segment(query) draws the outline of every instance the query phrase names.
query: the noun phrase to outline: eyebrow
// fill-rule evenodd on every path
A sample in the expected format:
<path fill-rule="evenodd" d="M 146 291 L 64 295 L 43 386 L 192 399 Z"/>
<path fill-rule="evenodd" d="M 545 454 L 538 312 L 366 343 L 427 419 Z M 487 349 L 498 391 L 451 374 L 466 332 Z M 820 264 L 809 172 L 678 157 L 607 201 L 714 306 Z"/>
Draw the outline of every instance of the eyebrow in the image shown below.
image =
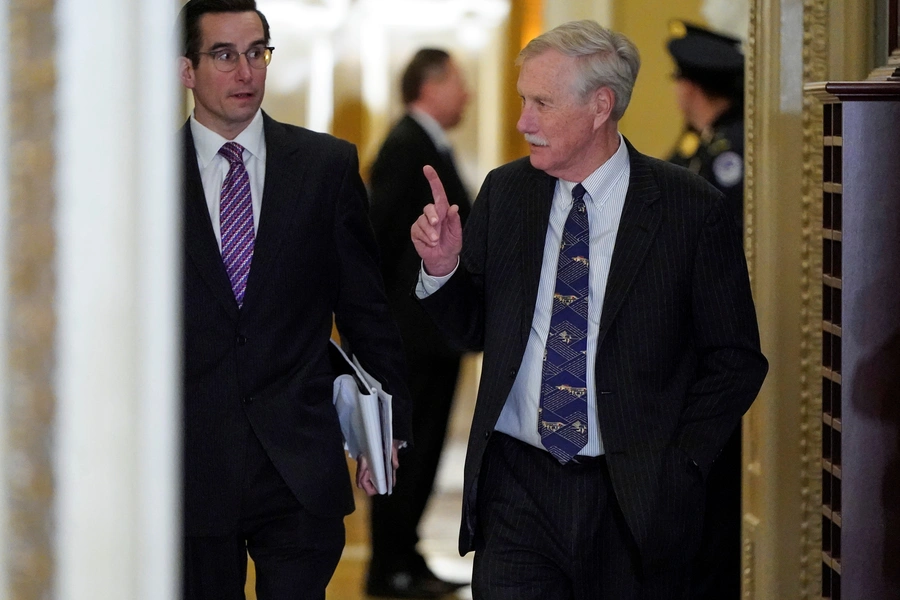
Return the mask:
<path fill-rule="evenodd" d="M 526 97 L 526 95 L 520 92 L 519 95 L 523 100 L 528 99 L 538 102 L 541 102 L 547 104 L 551 102 L 551 97 L 544 93 L 532 94 Z"/>
<path fill-rule="evenodd" d="M 236 49 L 236 45 L 232 43 L 222 42 L 218 42 L 211 47 L 208 51 L 213 52 L 222 49 Z M 265 39 L 261 38 L 249 44 L 248 49 L 256 46 L 264 46 L 266 43 Z"/>

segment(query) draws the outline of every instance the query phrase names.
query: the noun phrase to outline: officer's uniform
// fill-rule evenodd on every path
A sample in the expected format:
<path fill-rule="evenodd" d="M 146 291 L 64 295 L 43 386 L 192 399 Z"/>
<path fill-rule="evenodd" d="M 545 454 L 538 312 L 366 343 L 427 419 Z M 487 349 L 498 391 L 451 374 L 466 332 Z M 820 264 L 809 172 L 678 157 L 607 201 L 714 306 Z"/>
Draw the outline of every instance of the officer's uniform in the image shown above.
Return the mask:
<path fill-rule="evenodd" d="M 718 117 L 712 125 L 700 132 L 688 128 L 675 145 L 669 160 L 700 175 L 724 193 L 738 223 L 743 222 L 744 142 L 743 97 L 743 71 L 744 59 L 738 39 L 716 33 L 704 28 L 674 20 L 670 25 L 671 36 L 667 46 L 678 67 L 677 77 L 694 82 L 710 95 L 732 99 L 731 107 Z M 713 465 L 707 478 L 706 510 L 703 537 L 692 573 L 690 600 L 740 600 L 741 498 L 741 434 L 739 426 Z"/>
<path fill-rule="evenodd" d="M 732 99 L 732 106 L 705 131 L 697 132 L 689 127 L 679 139 L 669 157 L 670 162 L 685 167 L 709 181 L 725 194 L 739 221 L 743 218 L 743 186 L 744 170 L 743 71 L 744 58 L 740 48 L 740 40 L 680 21 L 673 21 L 670 25 L 671 38 L 668 43 L 668 48 L 678 67 L 677 78 L 683 78 L 694 82 L 712 94 Z"/>
<path fill-rule="evenodd" d="M 689 128 L 683 133 L 669 157 L 669 161 L 684 167 L 699 175 L 711 183 L 726 195 L 729 204 L 740 219 L 743 215 L 743 193 L 744 171 L 743 161 L 744 149 L 744 133 L 743 104 L 731 108 L 718 119 L 709 130 L 701 133 Z"/>

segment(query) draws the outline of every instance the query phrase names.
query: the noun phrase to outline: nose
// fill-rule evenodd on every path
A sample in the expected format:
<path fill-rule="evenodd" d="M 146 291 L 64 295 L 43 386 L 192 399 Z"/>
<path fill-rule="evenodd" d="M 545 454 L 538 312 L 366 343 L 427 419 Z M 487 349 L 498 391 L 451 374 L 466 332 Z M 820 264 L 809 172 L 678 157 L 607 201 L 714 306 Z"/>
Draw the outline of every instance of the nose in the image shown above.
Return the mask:
<path fill-rule="evenodd" d="M 522 134 L 535 132 L 535 126 L 532 111 L 528 108 L 527 104 L 523 104 L 519 120 L 517 122 L 516 128 Z"/>
<path fill-rule="evenodd" d="M 252 74 L 252 69 L 247 58 L 246 54 L 239 54 L 238 61 L 235 71 L 236 76 L 242 81 L 245 81 L 251 78 Z"/>

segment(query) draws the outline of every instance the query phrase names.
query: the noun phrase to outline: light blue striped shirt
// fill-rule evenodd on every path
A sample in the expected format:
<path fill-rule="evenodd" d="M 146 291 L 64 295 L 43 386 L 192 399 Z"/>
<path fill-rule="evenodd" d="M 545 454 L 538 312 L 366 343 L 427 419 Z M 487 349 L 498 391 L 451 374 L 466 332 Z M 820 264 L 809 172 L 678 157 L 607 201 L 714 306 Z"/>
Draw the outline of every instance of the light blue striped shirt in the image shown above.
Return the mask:
<path fill-rule="evenodd" d="M 587 192 L 585 199 L 590 229 L 590 274 L 588 314 L 587 361 L 588 368 L 586 376 L 589 430 L 587 444 L 579 454 L 593 456 L 603 454 L 602 436 L 598 430 L 596 403 L 595 363 L 601 313 L 610 266 L 630 176 L 630 164 L 627 148 L 620 134 L 619 147 L 612 157 L 581 182 Z M 530 335 L 518 374 L 496 425 L 495 429 L 539 448 L 543 448 L 538 430 L 538 412 L 544 351 L 549 330 L 556 279 L 556 268 L 564 225 L 573 201 L 571 190 L 578 182 L 558 180 L 553 197 L 548 229 L 546 235 L 541 275 Z M 422 268 L 417 296 L 424 297 L 437 290 L 452 274 L 439 278 L 428 276 Z"/>

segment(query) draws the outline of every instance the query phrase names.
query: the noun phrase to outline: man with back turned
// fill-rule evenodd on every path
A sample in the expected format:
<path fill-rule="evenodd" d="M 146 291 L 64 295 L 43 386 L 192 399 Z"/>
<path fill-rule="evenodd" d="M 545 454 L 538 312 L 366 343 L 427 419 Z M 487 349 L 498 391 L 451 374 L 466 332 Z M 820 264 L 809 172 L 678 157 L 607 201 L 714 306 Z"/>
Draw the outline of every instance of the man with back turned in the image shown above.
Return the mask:
<path fill-rule="evenodd" d="M 416 294 L 437 324 L 460 345 L 484 351 L 483 370 L 466 459 L 460 552 L 475 551 L 473 589 L 476 599 L 689 599 L 689 566 L 700 539 L 706 476 L 711 464 L 757 394 L 766 372 L 739 229 L 717 190 L 690 172 L 640 154 L 617 130 L 640 66 L 637 50 L 628 39 L 589 20 L 563 24 L 533 40 L 520 52 L 518 90 L 523 105 L 518 128 L 530 145 L 530 156 L 497 168 L 486 177 L 463 234 L 456 207 L 449 205 L 438 178 L 428 169 L 434 197 L 410 231 L 423 262 Z"/>
<path fill-rule="evenodd" d="M 438 598 L 464 585 L 439 579 L 430 569 L 417 547 L 419 526 L 433 488 L 445 438 L 460 367 L 461 352 L 447 343 L 409 292 L 420 260 L 409 237 L 409 227 L 430 200 L 430 189 L 422 170 L 427 163 L 438 171 L 450 200 L 459 207 L 461 220 L 464 224 L 470 208 L 470 197 L 460 177 L 446 131 L 458 126 L 470 97 L 461 71 L 455 60 L 444 50 L 426 47 L 416 52 L 401 76 L 401 91 L 407 112 L 392 128 L 372 165 L 370 183 L 370 216 L 382 256 L 382 269 L 391 310 L 400 329 L 409 371 L 409 386 L 413 404 L 413 447 L 401 451 L 402 464 L 392 496 L 372 496 L 370 517 L 372 554 L 366 581 L 367 594 L 378 597 Z"/>

